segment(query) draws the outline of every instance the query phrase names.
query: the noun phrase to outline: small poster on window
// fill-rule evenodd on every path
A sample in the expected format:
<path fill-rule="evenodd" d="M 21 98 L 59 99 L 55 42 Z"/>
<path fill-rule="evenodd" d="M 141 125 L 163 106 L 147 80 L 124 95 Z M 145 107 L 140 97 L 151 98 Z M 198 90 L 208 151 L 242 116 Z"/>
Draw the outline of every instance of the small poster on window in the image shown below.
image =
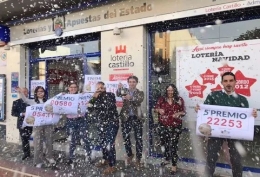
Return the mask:
<path fill-rule="evenodd" d="M 79 110 L 80 114 L 85 114 L 88 106 L 89 100 L 92 98 L 93 94 L 94 93 L 81 93 L 83 94 L 79 94 Z"/>
<path fill-rule="evenodd" d="M 34 91 L 37 86 L 40 86 L 44 88 L 44 90 L 46 85 L 44 80 L 32 80 L 31 82 L 30 91 L 30 95 L 33 99 L 34 97 Z"/>
<path fill-rule="evenodd" d="M 97 82 L 101 81 L 101 75 L 85 75 L 84 87 L 83 91 L 86 92 L 95 92 L 96 88 L 96 86 Z"/>
<path fill-rule="evenodd" d="M 115 96 L 118 88 L 119 83 L 123 84 L 124 89 L 125 88 L 128 88 L 128 84 L 127 81 L 107 81 L 105 82 L 106 90 L 107 92 L 111 92 L 115 94 Z M 123 103 L 123 101 L 121 97 L 116 97 L 116 101 L 117 107 L 122 107 Z"/>

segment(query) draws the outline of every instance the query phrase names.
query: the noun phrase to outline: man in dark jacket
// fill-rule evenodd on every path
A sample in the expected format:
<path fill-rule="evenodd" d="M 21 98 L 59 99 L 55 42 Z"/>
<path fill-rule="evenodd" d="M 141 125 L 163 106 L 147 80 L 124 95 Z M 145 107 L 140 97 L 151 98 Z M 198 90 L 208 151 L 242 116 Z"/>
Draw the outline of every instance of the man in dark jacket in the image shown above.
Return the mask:
<path fill-rule="evenodd" d="M 11 115 L 15 117 L 17 117 L 17 127 L 19 130 L 19 131 L 21 138 L 22 142 L 22 146 L 24 154 L 22 158 L 22 160 L 26 160 L 25 159 L 30 157 L 30 145 L 29 143 L 30 137 L 32 133 L 32 127 L 22 127 L 23 122 L 25 115 L 26 107 L 29 106 L 21 99 L 19 99 L 13 102 Z M 28 89 L 26 88 L 23 89 L 23 93 L 27 98 L 28 96 Z"/>
<path fill-rule="evenodd" d="M 116 105 L 116 101 L 115 94 L 110 92 L 106 92 L 105 85 L 103 82 L 98 82 L 97 85 L 97 90 L 94 94 L 92 99 L 89 101 L 89 105 L 88 110 L 91 114 L 97 118 L 99 123 L 99 133 L 100 143 L 102 147 L 103 159 L 101 162 L 96 164 L 97 167 L 109 166 L 105 169 L 104 174 L 106 175 L 111 174 L 116 172 L 116 168 L 115 167 L 116 163 L 116 159 L 115 140 L 118 132 L 119 126 L 119 119 Z"/>

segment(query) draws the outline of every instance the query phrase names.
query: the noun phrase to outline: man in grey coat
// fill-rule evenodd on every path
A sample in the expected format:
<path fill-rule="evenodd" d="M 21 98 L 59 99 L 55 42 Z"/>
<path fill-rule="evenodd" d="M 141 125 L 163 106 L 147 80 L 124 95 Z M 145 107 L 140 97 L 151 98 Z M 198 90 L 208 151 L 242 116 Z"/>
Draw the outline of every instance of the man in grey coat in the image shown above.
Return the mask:
<path fill-rule="evenodd" d="M 126 151 L 128 157 L 127 160 L 128 163 L 131 163 L 134 156 L 132 152 L 130 137 L 130 133 L 132 128 L 133 128 L 136 142 L 136 168 L 139 169 L 140 167 L 140 163 L 142 156 L 143 142 L 142 138 L 143 132 L 143 122 L 141 112 L 141 103 L 143 102 L 144 98 L 144 92 L 137 89 L 136 86 L 138 82 L 138 78 L 135 76 L 130 76 L 127 80 L 129 87 L 129 89 L 125 88 L 123 88 L 123 86 L 120 82 L 118 87 L 117 94 L 118 97 L 122 97 L 123 101 L 123 106 L 122 108 L 119 116 L 121 120 L 122 125 L 121 123 L 123 137 Z"/>

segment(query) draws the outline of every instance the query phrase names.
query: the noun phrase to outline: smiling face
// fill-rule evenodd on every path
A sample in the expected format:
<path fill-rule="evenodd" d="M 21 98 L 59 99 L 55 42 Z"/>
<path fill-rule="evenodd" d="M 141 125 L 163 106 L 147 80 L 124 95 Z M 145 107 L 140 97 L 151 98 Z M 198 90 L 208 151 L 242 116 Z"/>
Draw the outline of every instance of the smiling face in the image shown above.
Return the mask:
<path fill-rule="evenodd" d="M 132 90 L 136 88 L 137 84 L 136 80 L 132 78 L 128 80 L 129 89 Z"/>
<path fill-rule="evenodd" d="M 221 83 L 223 86 L 225 91 L 229 94 L 233 92 L 235 88 L 236 82 L 235 78 L 233 77 L 235 76 L 229 75 L 225 75 L 225 77 L 224 75 Z"/>
<path fill-rule="evenodd" d="M 43 99 L 45 94 L 44 90 L 41 88 L 40 88 L 36 91 L 36 95 L 39 99 Z"/>
<path fill-rule="evenodd" d="M 78 86 L 75 84 L 70 84 L 70 86 L 68 88 L 70 94 L 74 94 L 78 92 Z"/>
<path fill-rule="evenodd" d="M 169 98 L 173 98 L 175 89 L 171 86 L 170 85 L 167 89 L 167 97 Z"/>

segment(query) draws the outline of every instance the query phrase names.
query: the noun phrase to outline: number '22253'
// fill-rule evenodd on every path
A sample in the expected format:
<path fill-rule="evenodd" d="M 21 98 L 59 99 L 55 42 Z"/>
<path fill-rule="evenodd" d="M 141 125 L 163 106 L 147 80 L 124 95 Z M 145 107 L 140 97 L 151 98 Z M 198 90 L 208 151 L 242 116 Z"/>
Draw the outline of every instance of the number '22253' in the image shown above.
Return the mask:
<path fill-rule="evenodd" d="M 218 125 L 222 126 L 231 127 L 242 128 L 242 121 L 238 120 L 234 121 L 235 120 L 231 120 L 216 118 L 208 117 L 207 120 L 208 118 L 207 124 L 210 125 Z"/>

